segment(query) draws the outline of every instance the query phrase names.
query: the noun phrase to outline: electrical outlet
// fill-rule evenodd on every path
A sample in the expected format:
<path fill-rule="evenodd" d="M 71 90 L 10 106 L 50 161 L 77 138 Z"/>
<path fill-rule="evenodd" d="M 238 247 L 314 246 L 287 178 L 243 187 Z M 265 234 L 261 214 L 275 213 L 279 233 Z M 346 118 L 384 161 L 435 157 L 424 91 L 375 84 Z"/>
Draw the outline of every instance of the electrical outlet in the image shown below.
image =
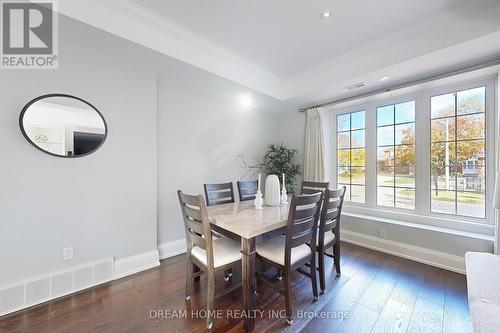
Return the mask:
<path fill-rule="evenodd" d="M 387 237 L 386 230 L 379 230 L 378 235 L 379 233 L 379 238 L 384 239 L 388 238 Z"/>
<path fill-rule="evenodd" d="M 63 249 L 63 261 L 67 261 L 73 259 L 73 247 L 67 247 Z"/>

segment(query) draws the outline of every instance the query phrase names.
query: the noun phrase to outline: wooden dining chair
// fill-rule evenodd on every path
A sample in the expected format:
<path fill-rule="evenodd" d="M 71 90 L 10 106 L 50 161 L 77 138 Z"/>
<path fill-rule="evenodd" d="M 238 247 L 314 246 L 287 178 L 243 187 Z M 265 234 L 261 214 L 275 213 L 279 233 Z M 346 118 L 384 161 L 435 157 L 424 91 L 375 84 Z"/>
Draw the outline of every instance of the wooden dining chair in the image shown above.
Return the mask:
<path fill-rule="evenodd" d="M 290 205 L 288 219 L 286 229 L 286 235 L 273 238 L 256 245 L 256 250 L 257 258 L 269 265 L 276 268 L 283 273 L 283 290 L 275 285 L 275 283 L 263 275 L 258 273 L 256 275 L 257 280 L 265 283 L 278 292 L 285 296 L 286 310 L 286 316 L 287 324 L 293 324 L 291 304 L 291 273 L 296 270 L 305 275 L 311 278 L 313 294 L 313 299 L 318 301 L 318 295 L 316 273 L 316 253 L 310 249 L 315 249 L 317 228 L 320 213 L 320 209 L 323 193 L 318 192 L 313 194 L 293 196 Z M 307 263 L 311 268 L 309 272 L 302 269 Z M 313 244 L 313 247 L 308 247 L 308 243 Z"/>
<path fill-rule="evenodd" d="M 324 193 L 329 187 L 329 182 L 321 182 L 303 181 L 301 187 L 301 194 L 311 194 L 320 191 Z"/>
<path fill-rule="evenodd" d="M 326 288 L 325 277 L 325 269 L 324 256 L 326 255 L 333 258 L 337 276 L 341 275 L 340 266 L 340 222 L 342 209 L 346 188 L 345 186 L 339 189 L 326 191 L 324 197 L 319 226 L 319 230 L 316 243 L 316 249 L 318 253 L 320 284 L 321 294 L 323 294 Z M 327 253 L 328 248 L 333 248 L 333 255 Z"/>
<path fill-rule="evenodd" d="M 237 184 L 239 196 L 240 201 L 245 201 L 254 200 L 256 195 L 258 186 L 258 182 L 256 181 L 238 181 Z"/>
<path fill-rule="evenodd" d="M 186 295 L 186 301 L 190 301 L 191 297 L 193 279 L 201 274 L 202 271 L 206 272 L 208 284 L 207 297 L 207 318 L 206 325 L 209 330 L 213 326 L 214 316 L 214 308 L 215 298 L 222 296 L 240 287 L 241 283 L 233 285 L 231 288 L 227 288 L 222 294 L 216 295 L 215 290 L 215 276 L 218 272 L 227 270 L 234 267 L 241 267 L 241 258 L 240 245 L 232 240 L 224 237 L 216 239 L 213 238 L 206 207 L 203 197 L 201 195 L 195 196 L 183 194 L 179 189 L 178 194 L 179 201 L 181 208 L 185 229 L 187 253 L 186 286 L 185 297 Z M 202 269 L 198 272 L 193 272 L 193 264 Z"/>
<path fill-rule="evenodd" d="M 204 184 L 205 195 L 207 206 L 220 205 L 218 204 L 234 203 L 235 199 L 233 187 L 233 182 L 228 183 L 214 184 Z"/>

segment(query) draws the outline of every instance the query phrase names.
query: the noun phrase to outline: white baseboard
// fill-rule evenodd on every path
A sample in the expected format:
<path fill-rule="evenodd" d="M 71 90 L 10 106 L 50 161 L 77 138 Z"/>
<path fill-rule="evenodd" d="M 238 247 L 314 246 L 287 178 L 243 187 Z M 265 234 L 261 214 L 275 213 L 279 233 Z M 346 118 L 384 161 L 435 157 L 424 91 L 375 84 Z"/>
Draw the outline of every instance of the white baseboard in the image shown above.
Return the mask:
<path fill-rule="evenodd" d="M 387 239 L 383 239 L 368 235 L 343 229 L 341 235 L 341 240 L 345 242 L 396 256 L 426 264 L 455 272 L 465 274 L 465 262 L 463 257 L 411 245 Z"/>
<path fill-rule="evenodd" d="M 160 265 L 158 249 L 124 258 L 116 259 L 110 258 L 105 260 L 72 267 L 68 269 L 49 273 L 45 275 L 33 277 L 4 286 L 0 287 L 0 317 L 26 308 L 53 300 L 83 290 L 94 287 L 101 284 L 143 271 Z"/>
<path fill-rule="evenodd" d="M 109 258 L 104 260 L 71 267 L 66 269 L 39 276 L 34 276 L 24 280 L 15 282 L 9 285 L 0 287 L 0 317 L 8 314 L 46 302 L 113 280 L 113 258 Z"/>
<path fill-rule="evenodd" d="M 185 239 L 181 239 L 177 240 L 163 243 L 158 245 L 159 254 L 160 260 L 172 257 L 186 252 L 186 243 Z"/>
<path fill-rule="evenodd" d="M 114 263 L 114 279 L 117 279 L 143 271 L 152 268 L 156 267 L 160 265 L 159 258 L 159 254 L 158 250 L 154 250 L 142 253 L 124 258 L 116 259 Z"/>

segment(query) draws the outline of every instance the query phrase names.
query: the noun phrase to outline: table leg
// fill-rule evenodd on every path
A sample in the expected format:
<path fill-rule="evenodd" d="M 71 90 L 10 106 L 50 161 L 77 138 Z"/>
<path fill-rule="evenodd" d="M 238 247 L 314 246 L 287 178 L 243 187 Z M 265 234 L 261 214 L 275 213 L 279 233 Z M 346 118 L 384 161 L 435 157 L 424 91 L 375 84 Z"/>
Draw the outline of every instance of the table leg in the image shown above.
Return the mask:
<path fill-rule="evenodd" d="M 255 283 L 255 237 L 247 239 L 242 237 L 241 240 L 242 264 L 242 272 L 243 296 L 244 310 L 247 315 L 244 320 L 244 324 L 245 332 L 252 332 L 255 325 L 255 318 L 252 317 L 255 312 L 255 292 L 256 288 Z"/>

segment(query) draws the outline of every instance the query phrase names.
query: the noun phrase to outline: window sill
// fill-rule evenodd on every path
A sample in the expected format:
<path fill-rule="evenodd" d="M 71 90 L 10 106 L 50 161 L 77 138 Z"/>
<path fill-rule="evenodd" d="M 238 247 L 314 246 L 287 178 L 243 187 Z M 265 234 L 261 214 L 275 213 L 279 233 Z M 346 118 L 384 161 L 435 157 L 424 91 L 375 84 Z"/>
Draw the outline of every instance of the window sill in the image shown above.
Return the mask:
<path fill-rule="evenodd" d="M 490 241 L 494 241 L 494 226 L 487 223 L 481 223 L 457 220 L 447 218 L 404 213 L 371 208 L 350 206 L 345 206 L 342 215 L 360 219 L 371 220 L 383 223 L 388 223 L 413 228 L 417 228 L 437 232 L 478 239 Z"/>

